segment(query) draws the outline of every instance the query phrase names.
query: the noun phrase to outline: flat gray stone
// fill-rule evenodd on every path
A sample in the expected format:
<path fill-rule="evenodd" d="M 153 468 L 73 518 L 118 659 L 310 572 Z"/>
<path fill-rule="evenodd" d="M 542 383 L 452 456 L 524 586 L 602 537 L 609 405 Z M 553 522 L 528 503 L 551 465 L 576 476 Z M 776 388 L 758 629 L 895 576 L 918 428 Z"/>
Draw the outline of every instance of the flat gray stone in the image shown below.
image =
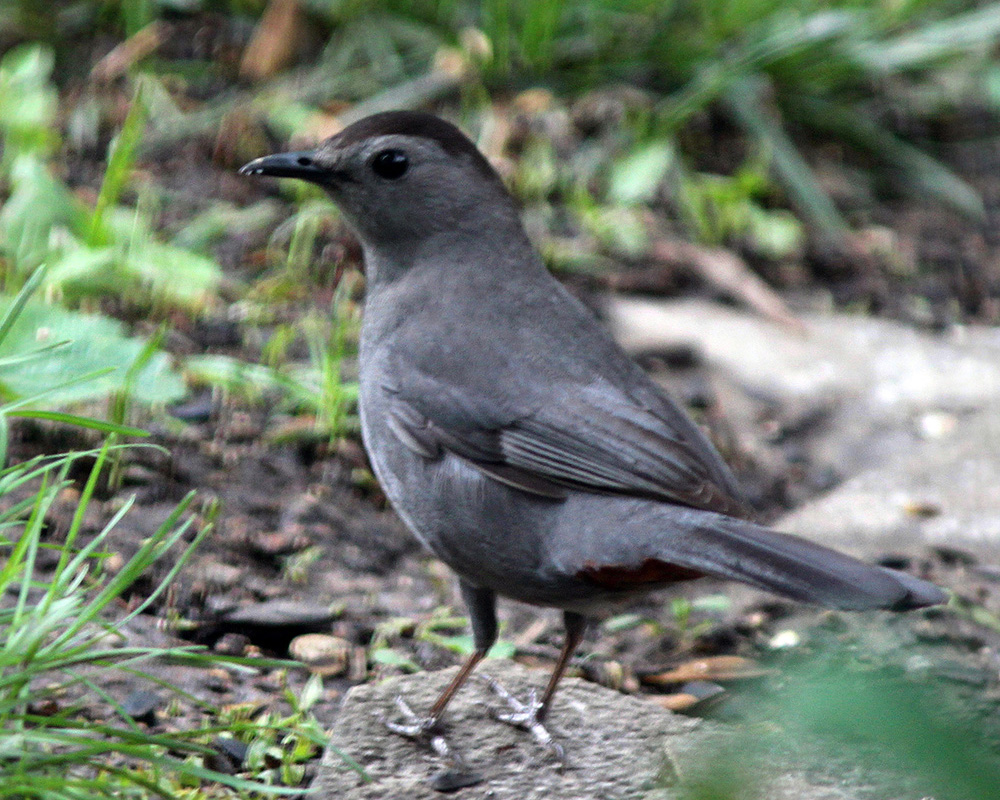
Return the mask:
<path fill-rule="evenodd" d="M 866 555 L 894 552 L 916 555 L 924 545 L 962 549 L 984 561 L 1000 562 L 1000 413 L 979 412 L 957 417 L 952 431 L 930 440 L 912 440 L 907 448 L 883 456 L 876 465 L 858 472 L 826 494 L 812 500 L 779 520 L 777 528 Z"/>
<path fill-rule="evenodd" d="M 548 728 L 566 752 L 567 766 L 563 768 L 525 733 L 495 720 L 490 712 L 501 704 L 480 678 L 473 678 L 448 708 L 445 728 L 449 743 L 461 752 L 468 766 L 482 778 L 481 784 L 460 789 L 453 795 L 464 800 L 670 800 L 689 796 L 690 783 L 711 774 L 720 753 L 732 758 L 739 743 L 750 741 L 727 726 L 672 714 L 648 700 L 623 694 L 573 677 L 563 681 Z M 438 799 L 446 795 L 431 788 L 432 781 L 447 765 L 428 748 L 386 730 L 381 717 L 395 715 L 394 697 L 402 695 L 417 712 L 427 709 L 455 672 L 455 668 L 438 672 L 417 674 L 353 688 L 347 694 L 313 788 L 316 800 Z M 839 778 L 782 763 L 782 759 L 771 757 L 762 768 L 760 751 L 753 758 L 753 778 L 769 800 L 855 800 L 865 796 Z M 547 676 L 509 661 L 491 660 L 482 665 L 482 672 L 496 678 L 521 698 L 531 686 L 542 689 Z M 340 752 L 357 761 L 371 780 L 366 782 L 346 764 Z"/>
<path fill-rule="evenodd" d="M 227 623 L 234 624 L 281 627 L 292 625 L 307 626 L 322 626 L 336 618 L 336 609 L 330 606 L 302 600 L 283 598 L 277 598 L 237 608 L 224 614 L 220 618 Z"/>
<path fill-rule="evenodd" d="M 804 334 L 742 311 L 699 300 L 657 301 L 612 297 L 605 304 L 611 328 L 619 342 L 632 352 L 693 343 L 709 361 L 751 389 L 787 402 L 797 398 L 856 399 L 883 409 L 877 415 L 933 409 L 966 410 L 1000 400 L 1000 329 L 961 327 L 942 335 L 932 335 L 889 320 L 841 314 L 811 314 L 803 316 Z"/>
<path fill-rule="evenodd" d="M 659 782 L 676 782 L 676 769 L 669 754 L 669 739 L 691 732 L 699 723 L 659 709 L 655 705 L 573 678 L 560 686 L 549 730 L 564 745 L 570 767 L 564 769 L 526 733 L 495 720 L 489 712 L 502 706 L 481 677 L 473 677 L 448 708 L 446 730 L 449 743 L 461 752 L 469 768 L 484 777 L 482 784 L 459 791 L 459 797 L 498 800 L 534 800 L 562 798 L 646 797 Z M 393 698 L 401 695 L 418 714 L 427 709 L 457 670 L 450 669 L 387 680 L 379 684 L 358 686 L 348 691 L 330 745 L 347 754 L 365 769 L 373 782 L 367 784 L 330 749 L 315 783 L 316 798 L 354 800 L 382 798 L 430 799 L 443 797 L 429 783 L 446 765 L 429 748 L 387 731 L 381 717 L 398 717 Z M 545 672 L 531 672 L 509 661 L 491 660 L 482 665 L 481 672 L 499 680 L 519 697 L 525 697 L 529 686 L 544 688 Z"/>

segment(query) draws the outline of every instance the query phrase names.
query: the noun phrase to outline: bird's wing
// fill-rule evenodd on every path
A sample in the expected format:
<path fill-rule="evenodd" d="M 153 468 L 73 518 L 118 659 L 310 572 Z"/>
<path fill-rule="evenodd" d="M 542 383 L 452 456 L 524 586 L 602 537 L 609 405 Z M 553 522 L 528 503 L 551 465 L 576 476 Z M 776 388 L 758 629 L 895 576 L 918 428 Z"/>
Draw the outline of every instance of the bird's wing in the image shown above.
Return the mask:
<path fill-rule="evenodd" d="M 547 383 L 541 396 L 528 392 L 521 396 L 507 391 L 474 390 L 464 383 L 461 390 L 436 376 L 412 369 L 405 371 L 406 383 L 388 387 L 390 399 L 388 411 L 389 425 L 402 442 L 425 457 L 435 458 L 447 449 L 496 479 L 541 496 L 562 497 L 570 489 L 649 497 L 740 516 L 746 512 L 732 478 L 709 443 L 688 418 L 650 382 L 636 381 L 622 388 L 600 378 L 582 385 L 575 381 Z"/>

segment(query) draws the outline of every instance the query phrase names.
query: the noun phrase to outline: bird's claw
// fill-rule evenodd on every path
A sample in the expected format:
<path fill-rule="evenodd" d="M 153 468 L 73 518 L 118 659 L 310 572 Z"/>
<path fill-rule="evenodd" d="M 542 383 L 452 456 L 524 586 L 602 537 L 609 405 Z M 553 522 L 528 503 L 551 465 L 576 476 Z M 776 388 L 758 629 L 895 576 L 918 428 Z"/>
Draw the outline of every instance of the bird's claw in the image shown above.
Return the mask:
<path fill-rule="evenodd" d="M 496 680 L 488 676 L 484 678 L 494 693 L 509 706 L 510 711 L 496 712 L 495 716 L 499 720 L 529 732 L 538 744 L 554 755 L 560 763 L 565 763 L 565 752 L 561 745 L 556 742 L 539 718 L 542 707 L 535 689 L 530 690 L 526 701 L 520 701 L 505 687 Z"/>
<path fill-rule="evenodd" d="M 396 722 L 383 718 L 383 722 L 389 730 L 408 738 L 422 740 L 431 736 L 437 726 L 438 720 L 430 716 L 420 716 L 414 712 L 402 697 L 396 696 L 394 702 L 404 721 Z"/>
<path fill-rule="evenodd" d="M 402 722 L 393 721 L 383 717 L 382 721 L 390 731 L 419 742 L 425 743 L 439 756 L 446 760 L 455 770 L 466 770 L 466 764 L 457 750 L 450 746 L 438 728 L 439 719 L 431 716 L 421 716 L 412 710 L 402 697 L 396 696 L 393 701 L 403 718 Z"/>

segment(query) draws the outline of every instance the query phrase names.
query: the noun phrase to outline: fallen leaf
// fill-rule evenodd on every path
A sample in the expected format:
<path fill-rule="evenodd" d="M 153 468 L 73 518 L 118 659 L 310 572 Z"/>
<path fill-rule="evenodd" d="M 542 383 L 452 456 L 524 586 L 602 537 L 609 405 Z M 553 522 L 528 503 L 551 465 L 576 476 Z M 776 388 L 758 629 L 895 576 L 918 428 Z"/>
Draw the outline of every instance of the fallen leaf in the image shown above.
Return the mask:
<path fill-rule="evenodd" d="M 666 685 L 682 683 L 690 681 L 719 681 L 755 678 L 770 674 L 771 670 L 767 670 L 751 659 L 730 655 L 725 655 L 693 660 L 680 665 L 668 671 L 640 677 L 643 683 L 655 685 Z"/>

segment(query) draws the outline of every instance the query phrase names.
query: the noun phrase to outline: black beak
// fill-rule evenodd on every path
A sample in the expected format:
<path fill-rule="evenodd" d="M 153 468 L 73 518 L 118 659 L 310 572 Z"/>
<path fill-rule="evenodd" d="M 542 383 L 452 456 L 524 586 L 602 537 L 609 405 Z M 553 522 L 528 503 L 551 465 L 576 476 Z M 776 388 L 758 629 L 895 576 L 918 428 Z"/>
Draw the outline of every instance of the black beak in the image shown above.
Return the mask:
<path fill-rule="evenodd" d="M 329 171 L 318 166 L 315 161 L 313 151 L 300 151 L 263 156 L 252 161 L 240 168 L 239 174 L 247 176 L 266 176 L 295 178 L 316 183 L 320 183 L 329 178 Z"/>

